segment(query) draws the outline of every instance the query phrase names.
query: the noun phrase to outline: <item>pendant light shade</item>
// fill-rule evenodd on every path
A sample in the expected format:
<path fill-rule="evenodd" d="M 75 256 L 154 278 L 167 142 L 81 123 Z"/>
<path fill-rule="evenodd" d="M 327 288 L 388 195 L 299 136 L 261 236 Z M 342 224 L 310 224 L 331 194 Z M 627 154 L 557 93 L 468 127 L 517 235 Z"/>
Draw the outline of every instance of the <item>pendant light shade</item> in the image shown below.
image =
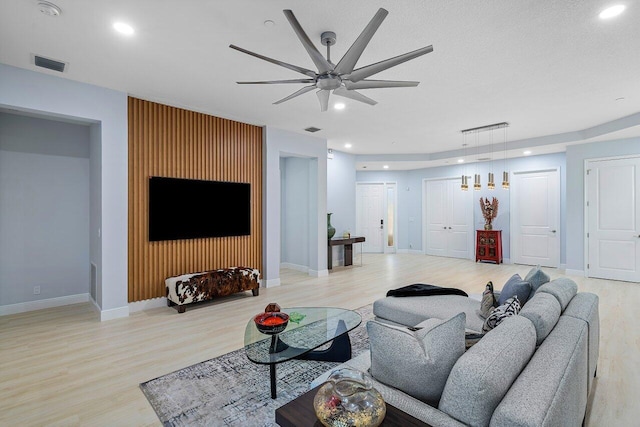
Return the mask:
<path fill-rule="evenodd" d="M 503 189 L 509 189 L 509 173 L 506 171 L 504 171 L 503 174 L 503 180 L 502 185 Z"/>
<path fill-rule="evenodd" d="M 466 175 L 462 175 L 461 184 L 461 190 L 466 191 L 468 191 L 468 178 Z"/>
<path fill-rule="evenodd" d="M 478 191 L 481 190 L 480 174 L 475 174 L 474 177 L 474 190 Z"/>
<path fill-rule="evenodd" d="M 495 189 L 494 174 L 491 172 L 489 172 L 488 175 L 488 180 L 487 187 L 489 190 L 493 190 Z"/>

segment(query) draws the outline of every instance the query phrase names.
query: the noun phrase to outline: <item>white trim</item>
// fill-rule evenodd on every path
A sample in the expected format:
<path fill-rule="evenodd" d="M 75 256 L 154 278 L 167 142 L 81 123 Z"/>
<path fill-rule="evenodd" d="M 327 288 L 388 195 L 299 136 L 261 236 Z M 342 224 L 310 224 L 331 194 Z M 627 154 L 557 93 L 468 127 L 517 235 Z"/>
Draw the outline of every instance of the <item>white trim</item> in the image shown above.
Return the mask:
<path fill-rule="evenodd" d="M 159 297 L 145 300 L 132 302 L 128 304 L 129 309 L 129 313 L 139 312 L 140 311 L 162 307 L 167 307 L 167 297 Z"/>
<path fill-rule="evenodd" d="M 284 268 L 302 272 L 304 273 L 308 273 L 310 271 L 309 267 L 302 265 L 301 265 L 285 262 L 281 263 L 280 264 L 280 268 Z"/>
<path fill-rule="evenodd" d="M 100 321 L 106 321 L 120 318 L 129 317 L 129 306 L 123 306 L 121 307 L 105 310 L 100 311 Z"/>
<path fill-rule="evenodd" d="M 309 269 L 308 272 L 309 276 L 318 277 L 326 277 L 329 275 L 329 271 L 328 269 L 322 270 L 315 270 Z"/>
<path fill-rule="evenodd" d="M 269 288 L 279 286 L 281 285 L 280 277 L 275 279 L 263 279 L 263 283 L 265 288 Z"/>
<path fill-rule="evenodd" d="M 506 264 L 512 264 L 511 259 L 509 258 L 503 258 L 503 262 L 501 263 Z"/>
<path fill-rule="evenodd" d="M 94 308 L 95 313 L 99 315 L 101 311 L 101 309 L 95 300 L 93 300 L 90 296 L 89 301 L 92 305 L 93 310 Z"/>
<path fill-rule="evenodd" d="M 566 263 L 563 264 L 562 262 L 559 267 L 560 270 L 566 270 Z"/>
<path fill-rule="evenodd" d="M 90 301 L 90 297 L 89 293 L 81 293 L 83 294 L 78 294 L 60 297 L 39 300 L 0 306 L 0 316 L 15 314 L 38 310 L 68 305 L 88 302 Z"/>
<path fill-rule="evenodd" d="M 565 274 L 568 275 L 572 275 L 586 277 L 584 270 L 565 269 Z"/>

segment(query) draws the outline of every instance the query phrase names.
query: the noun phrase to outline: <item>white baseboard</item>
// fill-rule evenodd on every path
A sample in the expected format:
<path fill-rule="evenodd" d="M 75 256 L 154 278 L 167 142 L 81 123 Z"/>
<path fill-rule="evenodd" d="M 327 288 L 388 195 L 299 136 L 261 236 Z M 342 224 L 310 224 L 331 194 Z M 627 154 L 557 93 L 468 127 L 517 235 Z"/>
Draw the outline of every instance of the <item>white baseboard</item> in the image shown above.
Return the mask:
<path fill-rule="evenodd" d="M 512 264 L 511 259 L 509 258 L 503 258 L 503 264 Z"/>
<path fill-rule="evenodd" d="M 111 309 L 101 310 L 100 315 L 100 321 L 106 321 L 125 317 L 129 317 L 129 306 L 118 307 Z"/>
<path fill-rule="evenodd" d="M 290 263 L 286 263 L 286 262 L 280 264 L 280 268 L 290 269 L 293 270 L 302 272 L 307 273 L 309 272 L 309 267 L 301 265 Z"/>
<path fill-rule="evenodd" d="M 167 307 L 167 297 L 159 297 L 157 298 L 149 299 L 141 301 L 132 302 L 128 304 L 129 309 L 129 313 L 139 312 L 140 311 L 162 307 Z"/>
<path fill-rule="evenodd" d="M 279 286 L 281 285 L 280 277 L 275 279 L 263 279 L 263 283 L 265 288 L 269 288 Z"/>
<path fill-rule="evenodd" d="M 568 275 L 580 276 L 585 277 L 585 273 L 584 270 L 565 269 L 565 274 Z"/>
<path fill-rule="evenodd" d="M 560 264 L 559 267 L 559 269 L 564 270 L 566 270 L 566 264 Z"/>
<path fill-rule="evenodd" d="M 315 270 L 309 269 L 308 272 L 309 276 L 318 277 L 325 277 L 329 275 L 329 271 L 328 269 L 322 270 Z"/>
<path fill-rule="evenodd" d="M 423 251 L 422 250 L 412 249 L 397 249 L 396 253 L 399 254 L 413 254 L 422 255 L 423 253 Z"/>
<path fill-rule="evenodd" d="M 89 293 L 85 293 L 81 294 L 78 294 L 60 297 L 45 299 L 1 306 L 0 307 L 0 316 L 5 315 L 9 315 L 44 309 L 80 303 L 89 302 L 90 298 Z"/>

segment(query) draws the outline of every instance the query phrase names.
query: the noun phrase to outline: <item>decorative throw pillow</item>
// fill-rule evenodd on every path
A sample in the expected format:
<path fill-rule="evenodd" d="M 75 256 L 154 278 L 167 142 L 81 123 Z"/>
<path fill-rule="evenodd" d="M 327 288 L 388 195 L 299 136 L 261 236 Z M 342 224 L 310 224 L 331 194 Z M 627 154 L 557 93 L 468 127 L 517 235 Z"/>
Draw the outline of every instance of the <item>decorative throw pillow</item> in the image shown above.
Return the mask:
<path fill-rule="evenodd" d="M 513 296 L 507 300 L 504 304 L 499 306 L 492 311 L 485 321 L 482 328 L 482 332 L 486 333 L 498 326 L 502 321 L 508 317 L 518 315 L 520 311 L 521 307 L 517 296 Z"/>
<path fill-rule="evenodd" d="M 510 297 L 517 296 L 520 304 L 524 305 L 528 299 L 531 292 L 531 286 L 529 282 L 523 280 L 519 274 L 514 274 L 505 284 L 502 290 L 498 301 L 498 305 L 503 305 Z"/>
<path fill-rule="evenodd" d="M 550 276 L 545 273 L 541 270 L 540 265 L 538 265 L 531 269 L 525 277 L 524 280 L 530 283 L 532 288 L 532 294 L 535 293 L 540 286 L 550 281 Z"/>
<path fill-rule="evenodd" d="M 486 319 L 489 315 L 493 308 L 498 306 L 494 293 L 493 282 L 489 281 L 486 286 L 485 290 L 482 295 L 481 305 L 480 310 L 478 314 L 482 317 Z"/>
<path fill-rule="evenodd" d="M 465 326 L 466 316 L 464 312 L 447 320 L 429 319 L 411 328 L 396 326 L 372 320 L 367 323 L 367 331 L 370 339 L 371 361 L 370 373 L 376 380 L 405 392 L 415 398 L 433 404 L 438 402 L 450 372 L 456 361 L 465 351 Z"/>

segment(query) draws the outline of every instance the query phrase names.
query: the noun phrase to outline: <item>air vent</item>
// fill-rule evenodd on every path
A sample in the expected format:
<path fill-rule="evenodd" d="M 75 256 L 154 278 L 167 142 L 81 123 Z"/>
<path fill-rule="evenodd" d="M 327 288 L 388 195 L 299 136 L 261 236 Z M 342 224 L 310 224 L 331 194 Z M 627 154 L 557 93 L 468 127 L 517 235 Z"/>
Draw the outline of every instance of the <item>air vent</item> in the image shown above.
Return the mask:
<path fill-rule="evenodd" d="M 35 65 L 44 68 L 60 72 L 64 72 L 66 65 L 64 62 L 62 62 L 50 59 L 35 55 Z"/>
<path fill-rule="evenodd" d="M 320 128 L 313 127 L 309 127 L 304 130 L 312 133 L 313 133 L 317 132 L 321 130 Z"/>

